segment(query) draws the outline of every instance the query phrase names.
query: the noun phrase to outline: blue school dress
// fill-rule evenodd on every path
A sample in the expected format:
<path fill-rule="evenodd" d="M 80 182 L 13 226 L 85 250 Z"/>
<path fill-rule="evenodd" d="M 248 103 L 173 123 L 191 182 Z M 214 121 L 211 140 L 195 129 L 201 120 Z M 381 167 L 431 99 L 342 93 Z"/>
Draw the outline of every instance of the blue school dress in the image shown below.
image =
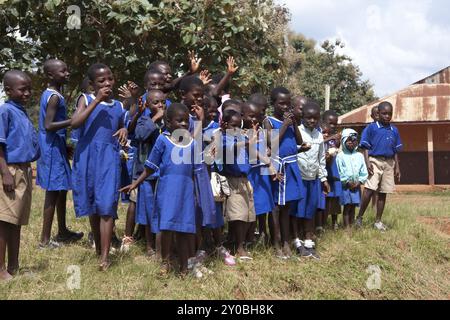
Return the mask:
<path fill-rule="evenodd" d="M 54 118 L 54 122 L 58 122 L 67 120 L 67 109 L 64 97 L 57 91 L 50 89 L 46 89 L 41 96 L 40 103 L 39 128 L 39 143 L 41 151 L 41 156 L 37 162 L 37 171 L 36 184 L 48 191 L 71 190 L 71 170 L 67 154 L 66 135 L 67 131 L 65 128 L 57 131 L 47 131 L 45 128 L 45 120 L 48 102 L 52 96 L 57 96 L 59 99 L 56 113 Z"/>
<path fill-rule="evenodd" d="M 289 214 L 298 218 L 308 219 L 309 220 L 313 219 L 318 209 L 323 211 L 325 208 L 325 198 L 323 193 L 320 179 L 313 180 L 302 180 L 304 191 L 304 197 L 291 206 Z"/>
<path fill-rule="evenodd" d="M 133 169 L 133 179 L 136 180 L 144 170 L 144 165 L 150 154 L 154 145 L 162 130 L 162 125 L 155 124 L 151 119 L 151 112 L 147 108 L 140 117 L 137 122 L 134 134 L 134 142 L 136 145 L 135 159 Z M 157 222 L 157 216 L 155 215 L 154 204 L 154 192 L 156 182 L 159 176 L 159 172 L 155 172 L 145 180 L 138 188 L 136 207 L 135 223 L 142 225 L 152 225 Z"/>
<path fill-rule="evenodd" d="M 195 182 L 198 195 L 202 199 L 197 199 L 197 205 L 196 203 L 198 220 L 201 221 L 201 226 L 214 226 L 216 223 L 216 206 L 215 204 L 207 166 L 204 162 L 197 173 Z M 197 125 L 202 125 L 197 119 L 196 117 L 189 114 L 189 127 L 188 129 L 191 134 L 194 134 L 196 124 Z M 203 158 L 202 154 L 206 146 L 203 142 L 195 145 L 196 153 Z M 202 133 L 206 131 L 202 128 Z M 199 137 L 194 137 L 195 139 Z"/>
<path fill-rule="evenodd" d="M 158 137 L 150 155 L 144 166 L 159 172 L 159 179 L 156 188 L 155 195 L 155 210 L 156 222 L 151 225 L 152 233 L 158 233 L 161 231 L 171 231 L 195 234 L 197 222 L 196 217 L 197 212 L 195 202 L 196 188 L 194 182 L 195 171 L 199 171 L 202 167 L 200 161 L 194 161 L 194 156 L 195 144 L 193 140 L 186 146 L 181 146 L 176 144 L 170 140 L 170 133 L 165 132 Z"/>
<path fill-rule="evenodd" d="M 73 192 L 75 211 L 77 217 L 87 216 L 95 214 L 117 218 L 117 207 L 119 198 L 120 176 L 120 146 L 116 137 L 113 136 L 123 123 L 123 113 L 122 104 L 118 101 L 114 100 L 110 103 L 103 102 L 97 105 L 79 131 L 79 140 L 75 152 L 73 164 Z M 92 95 L 84 95 L 87 106 L 96 98 Z"/>
<path fill-rule="evenodd" d="M 273 194 L 275 203 L 279 205 L 284 205 L 289 202 L 298 200 L 304 197 L 304 190 L 300 170 L 297 163 L 297 145 L 295 137 L 295 132 L 293 126 L 290 126 L 286 131 L 286 132 L 279 144 L 279 149 L 278 154 L 273 154 L 275 150 L 272 150 L 272 157 L 279 172 L 283 174 L 284 178 L 282 182 L 272 182 L 273 188 Z M 280 130 L 283 122 L 273 117 L 268 117 L 268 119 L 271 124 L 273 129 Z"/>
<path fill-rule="evenodd" d="M 264 164 L 258 159 L 255 164 L 251 160 L 251 168 L 248 175 L 248 178 L 253 188 L 255 211 L 257 216 L 260 215 L 272 212 L 275 206 L 274 197 L 273 199 L 272 180 L 268 168 L 269 166 Z M 264 155 L 267 153 L 267 149 L 265 147 L 265 142 L 263 143 L 258 143 L 257 150 Z M 259 140 L 265 141 L 265 136 L 264 131 L 259 131 Z"/>

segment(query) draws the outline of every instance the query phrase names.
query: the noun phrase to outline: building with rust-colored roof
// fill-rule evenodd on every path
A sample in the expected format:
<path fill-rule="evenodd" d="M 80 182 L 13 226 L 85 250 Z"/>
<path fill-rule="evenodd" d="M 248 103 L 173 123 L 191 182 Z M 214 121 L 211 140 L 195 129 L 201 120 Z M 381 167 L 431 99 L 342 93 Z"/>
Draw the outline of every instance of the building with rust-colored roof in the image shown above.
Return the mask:
<path fill-rule="evenodd" d="M 446 68 L 391 95 L 352 111 L 340 117 L 339 122 L 341 127 L 352 127 L 361 131 L 369 123 L 373 121 L 370 116 L 372 108 L 383 101 L 389 101 L 394 107 L 392 123 L 398 127 L 404 146 L 403 151 L 399 156 L 402 175 L 401 184 L 415 184 L 446 185 L 450 184 L 450 67 Z"/>

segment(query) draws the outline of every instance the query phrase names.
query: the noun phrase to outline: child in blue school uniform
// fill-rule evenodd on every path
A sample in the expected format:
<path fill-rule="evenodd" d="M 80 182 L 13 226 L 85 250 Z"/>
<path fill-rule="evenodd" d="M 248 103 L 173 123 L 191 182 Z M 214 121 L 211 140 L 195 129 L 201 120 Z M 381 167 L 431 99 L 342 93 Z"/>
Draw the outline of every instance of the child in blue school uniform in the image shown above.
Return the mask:
<path fill-rule="evenodd" d="M 206 162 L 210 167 L 211 172 L 220 172 L 218 165 L 213 160 L 212 153 L 212 149 L 217 146 L 216 141 L 220 135 L 220 125 L 216 120 L 219 114 L 218 109 L 218 103 L 216 98 L 211 96 L 205 96 L 204 103 L 206 114 L 205 116 L 207 125 L 203 129 L 204 154 L 211 154 L 211 163 Z M 214 244 L 214 248 L 219 257 L 224 261 L 225 265 L 230 266 L 236 265 L 235 259 L 223 245 L 223 228 L 225 223 L 223 213 L 223 202 L 215 201 L 215 223 L 207 225 L 202 229 L 202 245 L 206 246 L 209 238 L 212 234 L 212 239 Z"/>
<path fill-rule="evenodd" d="M 67 118 L 67 107 L 64 98 L 61 93 L 63 85 L 66 83 L 69 77 L 69 72 L 67 66 L 63 61 L 55 59 L 49 59 L 44 64 L 44 72 L 49 80 L 48 88 L 42 93 L 40 101 L 39 130 L 39 142 L 41 150 L 41 156 L 37 162 L 37 171 L 36 184 L 46 190 L 44 204 L 43 224 L 39 248 L 56 248 L 60 246 L 59 242 L 71 242 L 80 240 L 83 236 L 83 233 L 73 232 L 67 229 L 66 224 L 66 201 L 67 193 L 71 188 L 71 176 L 72 172 L 69 162 L 70 151 L 66 143 L 66 128 L 70 126 L 71 120 Z M 50 239 L 51 231 L 55 208 L 57 209 L 58 223 L 58 233 L 54 240 Z"/>
<path fill-rule="evenodd" d="M 279 206 L 279 212 L 272 214 L 275 235 L 274 244 L 277 258 L 285 259 L 291 257 L 291 252 L 289 244 L 290 219 L 289 214 L 291 203 L 303 198 L 304 192 L 300 171 L 297 162 L 297 154 L 298 152 L 297 145 L 303 145 L 302 137 L 298 129 L 298 125 L 292 112 L 291 99 L 291 94 L 286 88 L 280 87 L 272 90 L 270 99 L 274 109 L 274 115 L 265 119 L 264 123 L 264 127 L 267 131 L 269 139 L 272 159 L 277 163 L 279 173 L 283 175 L 283 181 L 273 183 L 274 202 Z"/>
<path fill-rule="evenodd" d="M 254 151 L 258 152 L 258 154 L 253 154 L 251 158 L 251 169 L 248 176 L 253 188 L 254 196 L 255 211 L 258 222 L 258 233 L 260 238 L 263 243 L 269 243 L 269 237 L 267 231 L 267 219 L 275 207 L 275 203 L 273 198 L 272 183 L 271 176 L 277 172 L 272 166 L 268 157 L 267 141 L 264 130 L 259 130 L 258 133 L 259 140 L 256 146 L 250 146 L 256 148 Z M 243 119 L 244 129 L 252 129 L 254 124 L 258 124 L 258 126 L 262 123 L 264 116 L 262 108 L 255 103 L 248 102 L 243 105 Z M 260 155 L 266 159 L 260 159 L 259 155 Z M 271 229 L 271 234 L 274 232 Z"/>
<path fill-rule="evenodd" d="M 327 164 L 328 182 L 330 186 L 330 192 L 325 196 L 325 210 L 322 215 L 319 214 L 319 231 L 323 231 L 323 228 L 326 224 L 330 214 L 332 218 L 332 225 L 335 231 L 338 229 L 337 217 L 341 213 L 340 198 L 342 194 L 342 186 L 340 180 L 339 172 L 336 163 L 336 158 L 340 145 L 340 135 L 337 131 L 338 115 L 334 110 L 328 110 L 323 113 L 321 126 L 324 139 L 325 150 L 326 154 L 325 155 Z"/>
<path fill-rule="evenodd" d="M 379 120 L 372 123 L 364 129 L 361 139 L 360 146 L 364 151 L 365 162 L 369 173 L 369 177 L 364 186 L 365 188 L 358 217 L 356 221 L 356 226 L 361 228 L 363 216 L 374 192 L 378 190 L 378 199 L 377 204 L 375 228 L 380 231 L 387 231 L 386 225 L 381 221 L 386 201 L 387 194 L 392 194 L 395 190 L 395 177 L 399 182 L 401 177 L 398 154 L 401 150 L 403 145 L 401 141 L 398 129 L 391 123 L 393 112 L 393 107 L 391 103 L 386 101 L 380 103 L 378 107 Z"/>
<path fill-rule="evenodd" d="M 340 202 L 344 207 L 343 216 L 344 214 L 344 226 L 347 228 L 353 225 L 355 216 L 355 211 L 356 207 L 359 207 L 361 197 L 360 190 L 360 186 L 364 184 L 368 178 L 368 174 L 363 154 L 357 151 L 358 141 L 358 135 L 356 131 L 352 129 L 344 129 L 342 133 L 342 152 L 337 155 L 336 162 L 339 172 L 342 185 L 342 193 L 340 198 Z"/>
<path fill-rule="evenodd" d="M 130 195 L 122 194 L 122 201 L 129 204 L 128 206 L 125 227 L 125 233 L 120 247 L 121 251 L 128 251 L 129 247 L 145 235 L 145 226 L 139 224 L 137 232 L 133 235 L 135 227 L 137 199 L 137 191 L 133 191 Z M 137 112 L 138 101 L 137 96 L 139 88 L 134 82 L 129 81 L 119 88 L 120 96 L 123 100 L 126 107 L 125 118 L 125 123 L 127 128 Z M 125 186 L 131 183 L 133 178 L 133 171 L 137 147 L 134 138 L 134 132 L 129 130 L 129 143 L 126 161 L 122 163 L 123 167 L 122 172 L 122 179 L 121 186 Z M 153 90 L 163 90 L 165 83 L 165 77 L 163 73 L 151 66 L 144 75 L 144 83 L 145 93 L 140 97 L 139 101 L 147 101 L 148 93 Z M 167 99 L 166 104 L 171 103 Z"/>
<path fill-rule="evenodd" d="M 121 189 L 120 192 L 129 192 L 135 189 L 154 172 L 159 172 L 159 177 L 155 200 L 157 223 L 151 227 L 156 232 L 161 232 L 161 250 L 163 265 L 166 270 L 170 267 L 170 258 L 173 236 L 175 234 L 180 271 L 183 276 L 188 270 L 189 246 L 197 231 L 197 217 L 196 200 L 198 200 L 198 192 L 202 192 L 195 183 L 195 176 L 201 168 L 201 154 L 196 153 L 195 143 L 188 130 L 189 124 L 189 110 L 184 104 L 174 103 L 166 110 L 165 117 L 166 131 L 158 137 L 150 155 L 145 163 L 145 170 L 138 179 L 128 186 Z"/>
<path fill-rule="evenodd" d="M 245 242 L 248 229 L 256 219 L 252 185 L 248 179 L 248 175 L 251 169 L 249 158 L 249 147 L 253 145 L 256 141 L 250 140 L 258 137 L 255 133 L 251 139 L 241 130 L 242 122 L 242 115 L 231 107 L 223 112 L 222 121 L 222 144 L 220 147 L 222 150 L 222 169 L 221 174 L 226 177 L 230 188 L 230 196 L 228 196 L 224 204 L 224 209 L 225 215 L 229 224 L 229 229 L 236 246 L 236 254 L 240 261 L 252 260 L 252 258 L 245 248 Z"/>
<path fill-rule="evenodd" d="M 305 197 L 299 200 L 296 206 L 293 206 L 291 213 L 292 217 L 291 221 L 293 233 L 294 243 L 297 253 L 303 257 L 308 257 L 319 258 L 315 248 L 314 237 L 314 222 L 318 209 L 324 209 L 324 202 L 321 203 L 322 191 L 326 194 L 329 192 L 329 186 L 327 180 L 327 176 L 324 145 L 322 133 L 317 129 L 320 117 L 320 106 L 315 102 L 308 100 L 303 107 L 303 122 L 299 127 L 303 141 L 307 144 L 308 150 L 298 154 L 298 165 L 300 169 L 302 177 L 302 181 L 305 192 Z M 304 242 L 301 241 L 299 232 L 302 228 L 304 232 Z"/>
<path fill-rule="evenodd" d="M 128 126 L 129 132 L 134 132 L 134 142 L 136 145 L 136 155 L 133 168 L 133 180 L 137 180 L 144 170 L 144 165 L 154 146 L 158 137 L 164 129 L 164 123 L 163 118 L 166 107 L 166 96 L 161 90 L 150 90 L 147 95 L 147 99 L 145 103 L 141 100 L 138 111 Z M 135 223 L 145 227 L 146 249 L 147 256 L 154 256 L 155 252 L 153 248 L 153 240 L 151 226 L 157 222 L 154 215 L 154 191 L 156 187 L 156 182 L 158 178 L 158 172 L 147 178 L 137 189 Z"/>
<path fill-rule="evenodd" d="M 189 131 L 196 141 L 196 153 L 203 153 L 205 146 L 202 141 L 203 129 L 207 122 L 205 114 L 204 100 L 205 94 L 205 87 L 203 83 L 196 75 L 184 78 L 180 84 L 180 90 L 183 102 L 187 106 L 190 111 L 189 120 Z M 190 265 L 201 264 L 206 257 L 206 253 L 203 249 L 203 238 L 201 232 L 203 227 L 210 225 L 215 225 L 217 218 L 216 208 L 212 191 L 208 167 L 204 162 L 201 166 L 196 179 L 201 189 L 205 191 L 202 195 L 206 196 L 202 201 L 202 206 L 197 207 L 199 215 L 197 233 L 194 243 L 190 244 L 190 249 L 191 257 L 195 257 Z"/>
<path fill-rule="evenodd" d="M 19 269 L 19 254 L 21 227 L 28 224 L 32 200 L 32 171 L 30 163 L 37 160 L 40 155 L 37 134 L 27 114 L 25 107 L 31 96 L 31 78 L 25 73 L 18 70 L 11 70 L 5 73 L 3 80 L 3 87 L 9 99 L 0 107 L 0 281 L 6 281 L 11 279 Z M 8 252 L 8 263 L 6 266 L 6 252 Z"/>
<path fill-rule="evenodd" d="M 127 131 L 124 127 L 123 108 L 120 102 L 112 98 L 114 83 L 114 77 L 109 67 L 100 63 L 95 63 L 88 70 L 88 75 L 95 94 L 83 95 L 85 99 L 79 99 L 76 111 L 73 116 L 71 124 L 74 129 L 80 128 L 78 141 L 73 162 L 73 192 L 75 211 L 77 217 L 89 216 L 97 253 L 100 257 L 99 270 L 104 271 L 110 267 L 109 254 L 114 221 L 117 217 L 117 209 L 119 197 L 118 191 L 120 183 L 120 145 L 127 144 Z"/>

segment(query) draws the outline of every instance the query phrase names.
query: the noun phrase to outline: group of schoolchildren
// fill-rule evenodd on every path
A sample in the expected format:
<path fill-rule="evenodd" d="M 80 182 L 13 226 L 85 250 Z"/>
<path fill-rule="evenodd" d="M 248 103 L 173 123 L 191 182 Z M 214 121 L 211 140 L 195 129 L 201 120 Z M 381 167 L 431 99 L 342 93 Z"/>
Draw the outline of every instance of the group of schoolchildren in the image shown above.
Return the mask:
<path fill-rule="evenodd" d="M 273 246 L 276 257 L 285 260 L 293 256 L 318 258 L 315 242 L 331 214 L 333 227 L 338 228 L 337 219 L 343 205 L 344 226 L 362 226 L 362 218 L 372 197 L 377 194 L 377 216 L 375 227 L 380 230 L 387 230 L 381 219 L 387 194 L 394 191 L 394 175 L 400 176 L 397 154 L 401 147 L 398 130 L 390 123 L 393 111 L 390 103 L 384 102 L 372 111 L 374 122 L 365 129 L 360 140 L 354 129 L 337 130 L 338 115 L 333 111 L 322 113 L 318 103 L 304 97 L 293 97 L 285 87 L 272 89 L 269 99 L 258 92 L 244 102 L 230 97 L 227 87 L 238 68 L 232 56 L 227 61 L 226 75 L 211 76 L 208 71 L 199 72 L 200 59 L 190 52 L 190 72 L 173 80 L 168 62 L 157 61 L 151 64 L 144 78 L 144 94 L 132 80 L 119 87 L 120 101 L 113 98 L 115 81 L 111 68 L 98 62 L 89 67 L 72 118 L 68 118 L 63 89 L 69 78 L 68 67 L 62 60 L 50 59 L 44 63 L 44 72 L 48 79 L 48 86 L 41 96 L 38 134 L 34 129 L 25 107 L 31 96 L 31 79 L 26 73 L 16 70 L 7 71 L 2 81 L 8 98 L 0 109 L 0 279 L 9 280 L 19 269 L 18 263 L 21 226 L 28 224 L 31 209 L 32 173 L 30 163 L 37 160 L 36 184 L 46 191 L 39 249 L 58 248 L 62 243 L 79 241 L 85 234 L 71 231 L 66 226 L 66 192 L 72 190 L 76 217 L 88 216 L 91 227 L 90 237 L 99 257 L 99 270 L 109 269 L 111 242 L 117 239 L 115 225 L 119 200 L 128 202 L 125 231 L 119 247 L 125 251 L 141 236 L 146 241 L 146 254 L 162 262 L 162 271 L 167 272 L 177 262 L 180 273 L 186 275 L 191 269 L 197 276 L 206 257 L 216 254 L 229 267 L 253 259 L 247 244 L 259 241 Z M 55 211 L 57 212 L 58 234 L 52 240 L 51 231 Z M 72 145 L 67 143 L 67 128 L 71 128 Z M 361 204 L 360 212 L 355 221 L 355 208 Z M 172 102 L 168 97 L 177 97 L 181 103 Z M 361 186 L 366 189 L 361 198 Z M 139 231 L 133 235 L 136 223 Z"/>

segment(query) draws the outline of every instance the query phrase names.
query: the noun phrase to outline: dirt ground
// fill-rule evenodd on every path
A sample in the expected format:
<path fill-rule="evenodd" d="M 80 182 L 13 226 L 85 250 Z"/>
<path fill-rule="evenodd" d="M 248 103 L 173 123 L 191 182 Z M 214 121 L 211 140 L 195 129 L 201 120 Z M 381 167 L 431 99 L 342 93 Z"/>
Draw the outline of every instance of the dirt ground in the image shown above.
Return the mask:
<path fill-rule="evenodd" d="M 430 227 L 437 232 L 445 237 L 450 239 L 450 218 L 444 217 L 419 217 L 418 216 L 417 221 Z"/>
<path fill-rule="evenodd" d="M 400 193 L 407 192 L 418 192 L 422 193 L 431 192 L 436 192 L 450 190 L 450 185 L 437 185 L 433 186 L 427 185 L 396 185 L 396 191 Z"/>

